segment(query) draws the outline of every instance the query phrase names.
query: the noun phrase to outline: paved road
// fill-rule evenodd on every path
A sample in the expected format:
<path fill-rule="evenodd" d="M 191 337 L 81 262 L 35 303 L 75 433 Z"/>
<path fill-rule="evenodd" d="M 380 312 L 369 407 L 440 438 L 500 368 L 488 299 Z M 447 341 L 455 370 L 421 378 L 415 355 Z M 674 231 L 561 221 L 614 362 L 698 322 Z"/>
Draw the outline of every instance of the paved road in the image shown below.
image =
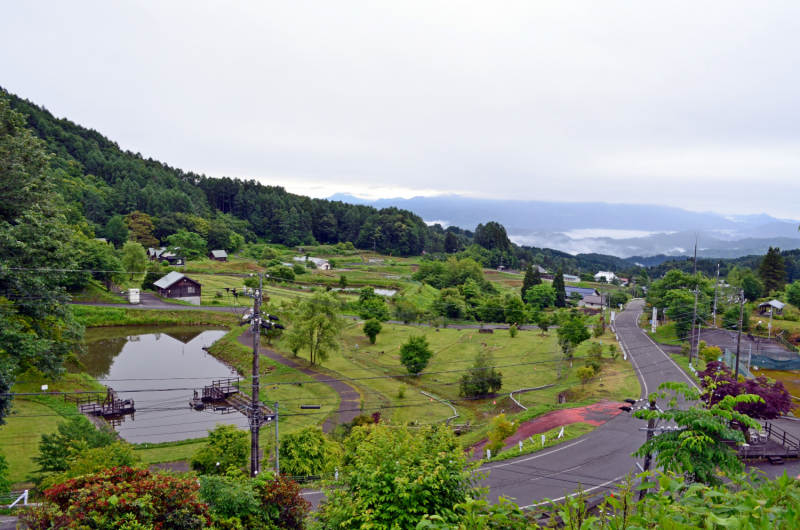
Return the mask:
<path fill-rule="evenodd" d="M 630 455 L 645 441 L 645 434 L 638 430 L 645 426 L 644 422 L 624 413 L 616 416 L 587 435 L 545 451 L 521 457 L 517 459 L 486 465 L 482 469 L 489 472 L 489 476 L 481 483 L 490 487 L 490 499 L 495 500 L 499 497 L 514 498 L 521 506 L 530 506 L 545 498 L 558 499 L 571 492 L 580 484 L 587 490 L 596 491 L 608 487 L 635 469 L 635 460 Z M 642 309 L 643 301 L 633 301 L 628 309 L 617 316 L 616 327 L 633 369 L 637 369 L 642 391 L 641 397 L 645 397 L 665 381 L 682 381 L 694 384 L 687 375 L 638 328 L 636 320 Z M 630 396 L 635 399 L 641 396 Z"/>

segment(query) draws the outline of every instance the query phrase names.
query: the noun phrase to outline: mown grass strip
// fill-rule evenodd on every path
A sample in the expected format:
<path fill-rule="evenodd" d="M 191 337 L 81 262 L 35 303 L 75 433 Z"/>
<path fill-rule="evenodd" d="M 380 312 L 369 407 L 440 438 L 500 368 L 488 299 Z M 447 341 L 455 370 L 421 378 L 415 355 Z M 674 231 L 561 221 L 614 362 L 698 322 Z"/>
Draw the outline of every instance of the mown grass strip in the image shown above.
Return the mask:
<path fill-rule="evenodd" d="M 564 433 L 561 438 L 557 438 L 560 431 L 561 427 L 556 428 L 541 434 L 532 435 L 533 442 L 529 439 L 524 440 L 522 451 L 517 447 L 513 447 L 503 451 L 489 460 L 484 458 L 482 462 L 493 462 L 506 460 L 537 452 L 584 435 L 597 428 L 590 424 L 579 422 L 564 426 Z M 545 435 L 545 443 L 541 444 L 541 436 Z"/>
<path fill-rule="evenodd" d="M 76 320 L 81 324 L 87 327 L 118 326 L 129 325 L 218 325 L 230 327 L 236 325 L 240 322 L 238 317 L 232 314 L 222 312 L 202 311 L 170 310 L 148 310 L 144 311 L 139 309 L 102 307 L 92 306 L 74 305 L 73 310 Z"/>

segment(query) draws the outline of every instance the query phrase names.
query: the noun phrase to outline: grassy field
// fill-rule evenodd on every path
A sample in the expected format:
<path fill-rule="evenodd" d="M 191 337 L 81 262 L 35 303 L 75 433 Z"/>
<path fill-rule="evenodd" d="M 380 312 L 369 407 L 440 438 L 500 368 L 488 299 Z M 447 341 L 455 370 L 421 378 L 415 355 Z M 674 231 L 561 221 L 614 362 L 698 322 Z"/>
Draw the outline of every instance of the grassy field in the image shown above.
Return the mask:
<path fill-rule="evenodd" d="M 227 262 L 221 262 L 205 258 L 201 260 L 189 261 L 183 271 L 187 273 L 209 273 L 213 274 L 226 273 L 241 273 L 262 272 L 265 268 L 258 266 L 256 261 L 240 259 L 230 255 Z"/>
<path fill-rule="evenodd" d="M 543 337 L 537 332 L 521 332 L 513 340 L 506 331 L 498 331 L 493 334 L 479 334 L 477 329 L 460 330 L 451 328 L 438 330 L 423 327 L 386 324 L 374 345 L 370 344 L 358 325 L 351 325 L 343 335 L 341 352 L 332 355 L 322 367 L 343 376 L 362 379 L 358 383 L 365 391 L 365 408 L 370 411 L 383 409 L 383 416 L 391 415 L 392 420 L 428 422 L 439 421 L 452 415 L 450 408 L 421 395 L 421 390 L 450 401 L 456 406 L 463 420 L 483 421 L 511 404 L 506 394 L 495 399 L 465 400 L 459 396 L 459 379 L 472 364 L 476 353 L 484 349 L 492 351 L 499 369 L 504 375 L 502 392 L 554 384 L 550 389 L 522 395 L 523 404 L 532 407 L 545 404 L 555 406 L 557 393 L 570 389 L 571 396 L 569 406 L 576 406 L 575 402 L 587 403 L 601 399 L 622 399 L 639 395 L 639 384 L 630 364 L 620 357 L 614 362 L 606 353 L 602 364 L 601 373 L 583 389 L 573 372 L 582 364 L 590 343 L 585 343 L 576 351 L 572 369 L 568 361 L 563 363 L 561 380 L 554 367 L 555 332 Z M 414 334 L 425 334 L 435 354 L 424 374 L 419 377 L 408 377 L 405 369 L 399 362 L 399 346 Z M 600 338 L 605 348 L 616 341 L 610 331 Z M 408 388 L 404 398 L 398 398 L 398 390 L 404 383 Z"/>
<path fill-rule="evenodd" d="M 42 434 L 50 434 L 56 431 L 58 422 L 61 417 L 48 406 L 34 402 L 16 399 L 13 404 L 11 415 L 7 419 L 7 424 L 0 428 L 0 451 L 5 457 L 9 465 L 9 478 L 13 484 L 26 482 L 27 475 L 36 469 L 36 465 L 30 459 L 38 454 L 38 443 Z"/>

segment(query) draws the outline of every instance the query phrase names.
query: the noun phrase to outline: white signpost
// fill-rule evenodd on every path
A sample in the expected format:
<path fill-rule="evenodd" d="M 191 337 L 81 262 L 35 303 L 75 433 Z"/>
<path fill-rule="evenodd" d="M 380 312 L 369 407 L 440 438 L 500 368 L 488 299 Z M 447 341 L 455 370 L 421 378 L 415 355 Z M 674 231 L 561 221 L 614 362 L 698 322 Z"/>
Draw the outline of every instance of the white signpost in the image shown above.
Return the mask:
<path fill-rule="evenodd" d="M 656 333 L 657 319 L 657 308 L 654 307 L 653 310 L 651 323 L 652 327 L 652 333 Z"/>

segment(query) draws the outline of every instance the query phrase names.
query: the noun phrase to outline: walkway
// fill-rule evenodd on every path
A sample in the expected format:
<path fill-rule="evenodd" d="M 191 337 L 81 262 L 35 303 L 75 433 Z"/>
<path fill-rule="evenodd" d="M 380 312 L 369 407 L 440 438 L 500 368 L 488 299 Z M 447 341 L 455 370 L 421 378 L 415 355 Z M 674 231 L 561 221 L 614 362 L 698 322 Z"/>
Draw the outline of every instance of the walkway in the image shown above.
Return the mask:
<path fill-rule="evenodd" d="M 293 368 L 319 381 L 328 386 L 338 394 L 340 402 L 337 414 L 327 418 L 322 427 L 324 432 L 330 432 L 339 423 L 351 422 L 358 414 L 361 396 L 350 384 L 340 381 L 331 381 L 332 377 L 302 366 L 295 362 L 270 349 L 260 346 L 259 350 L 260 354 L 282 365 Z M 253 341 L 253 332 L 249 329 L 239 336 L 239 342 L 252 349 Z"/>

